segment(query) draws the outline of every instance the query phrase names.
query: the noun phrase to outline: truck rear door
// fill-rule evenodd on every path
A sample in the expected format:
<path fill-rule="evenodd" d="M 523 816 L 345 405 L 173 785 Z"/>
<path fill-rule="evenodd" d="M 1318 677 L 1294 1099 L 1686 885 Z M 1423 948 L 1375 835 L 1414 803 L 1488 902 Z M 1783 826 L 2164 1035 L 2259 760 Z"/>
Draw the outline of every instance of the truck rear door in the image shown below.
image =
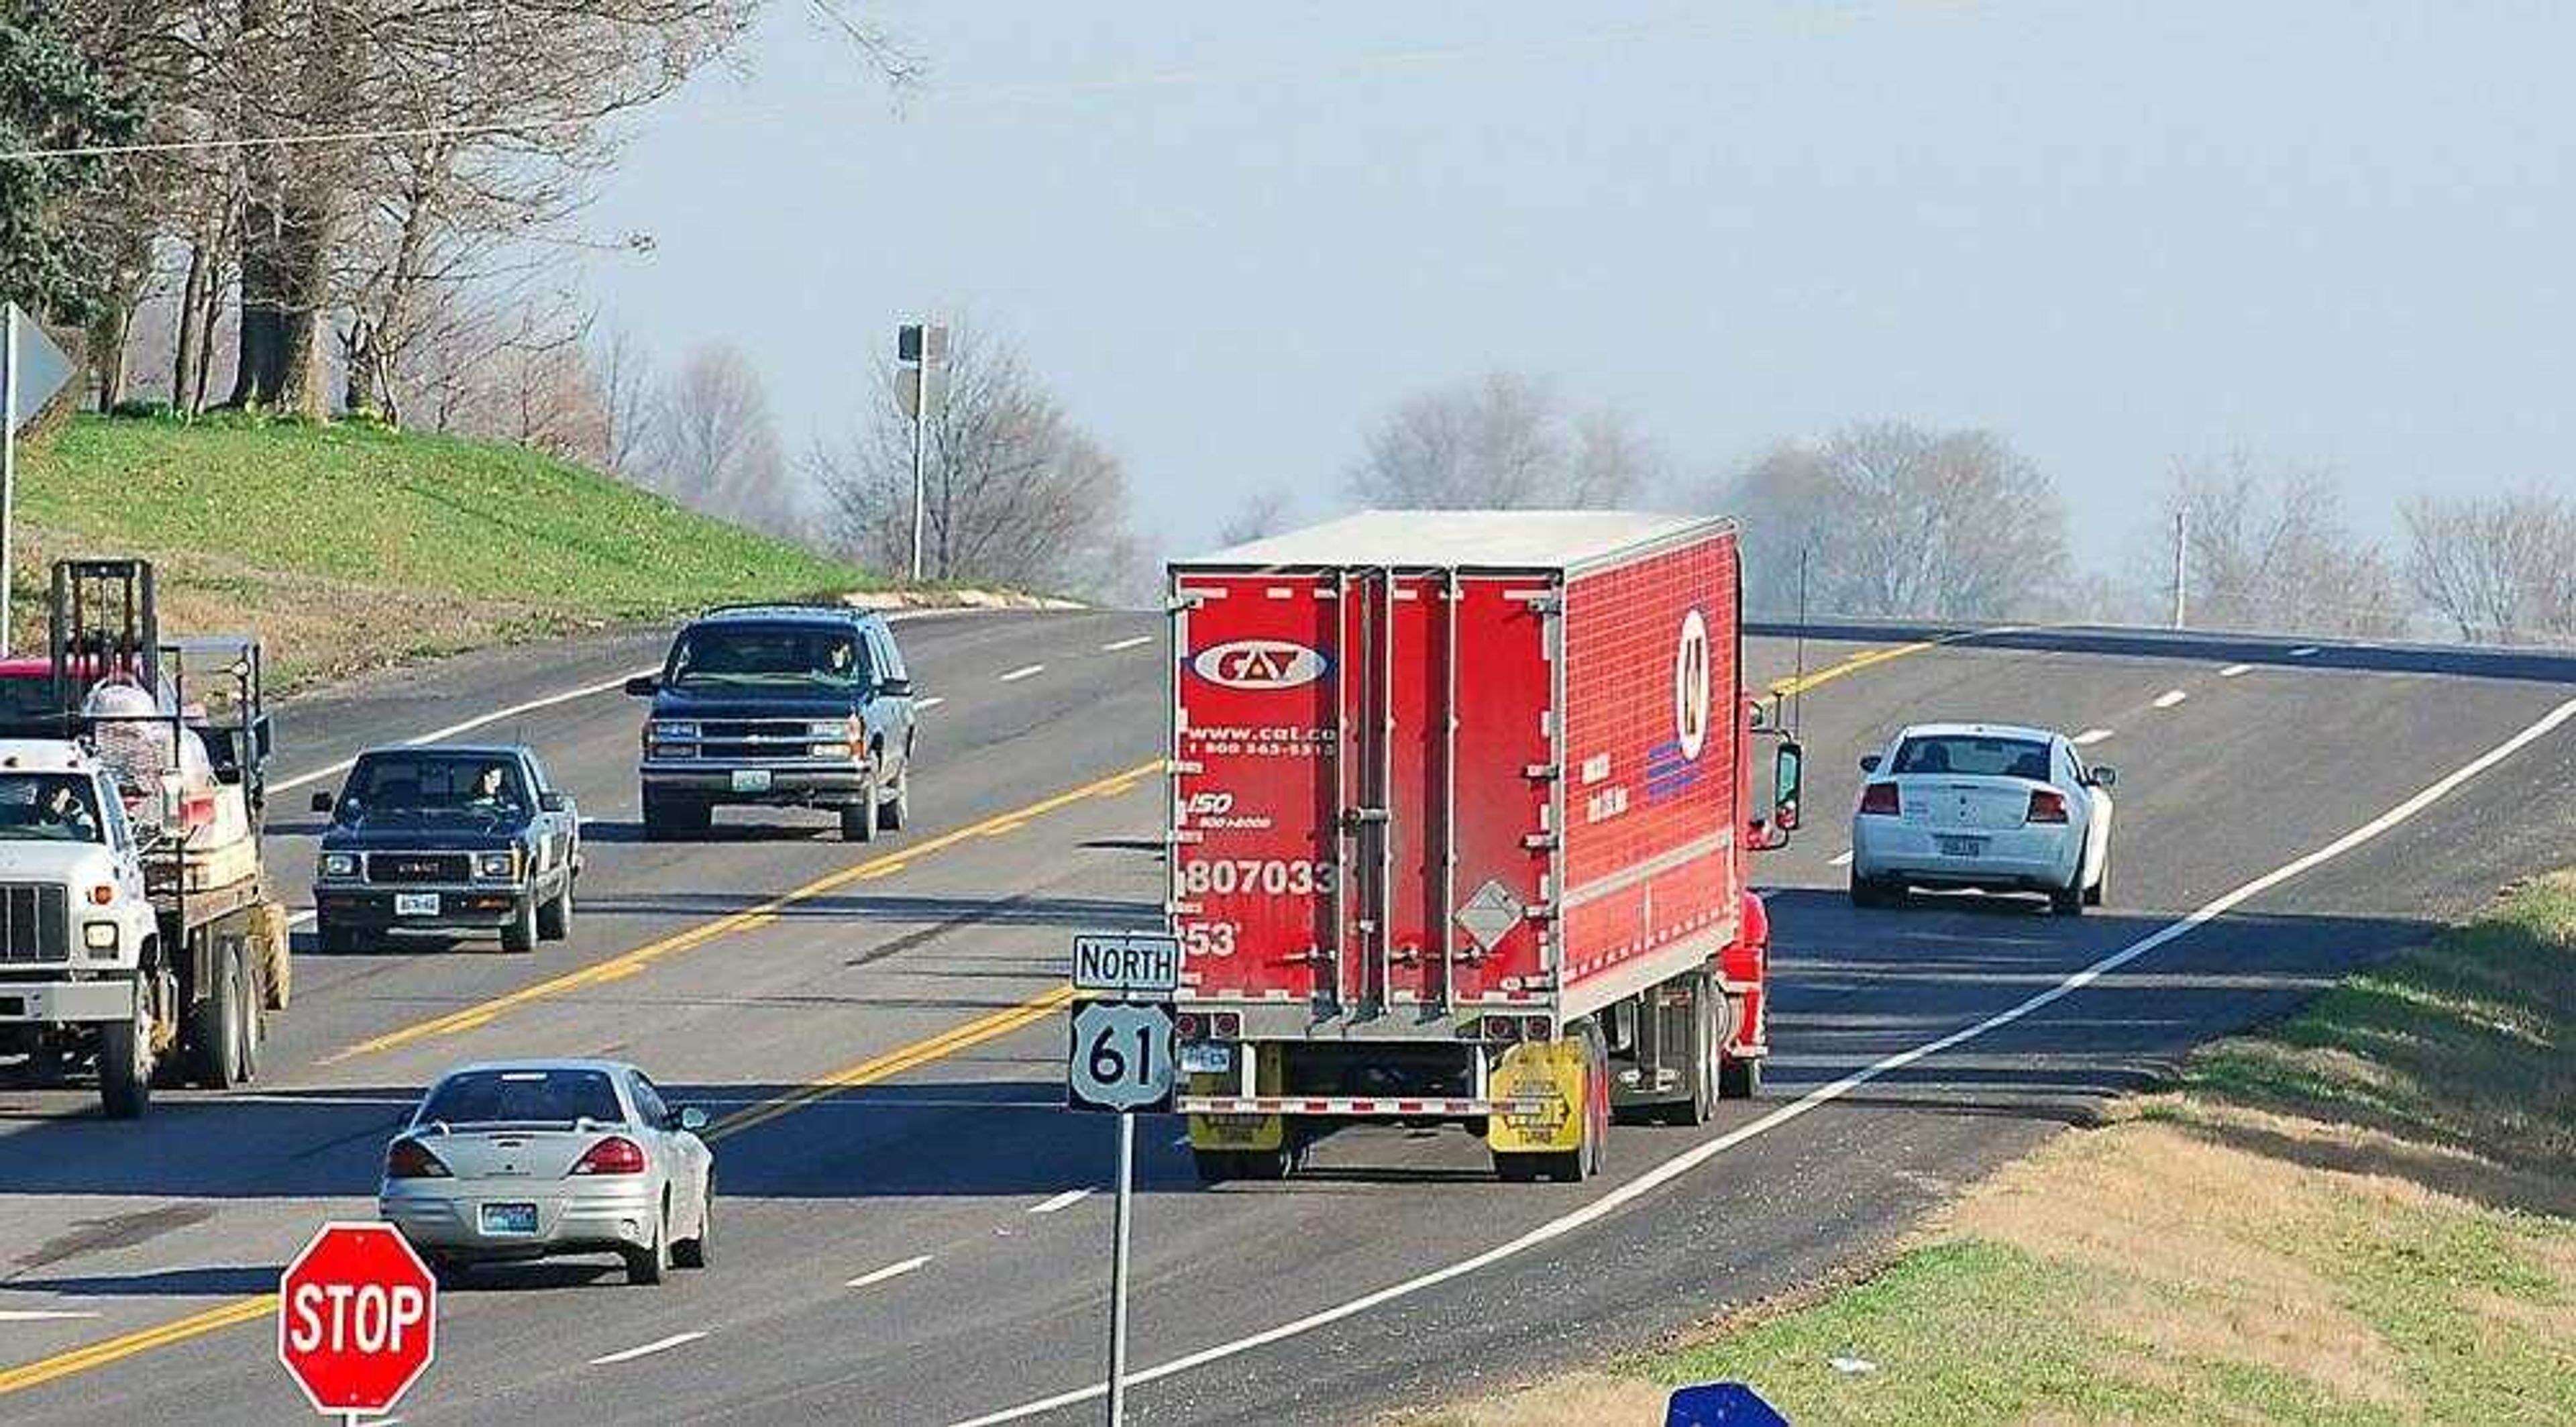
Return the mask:
<path fill-rule="evenodd" d="M 1551 858 L 1554 675 L 1546 610 L 1554 585 L 1544 577 L 1457 577 L 1445 571 L 1345 570 L 1182 575 L 1176 633 L 1174 912 L 1200 998 L 1311 1001 L 1324 1019 L 1436 1018 L 1483 1001 L 1524 1001 L 1544 991 L 1544 905 Z"/>

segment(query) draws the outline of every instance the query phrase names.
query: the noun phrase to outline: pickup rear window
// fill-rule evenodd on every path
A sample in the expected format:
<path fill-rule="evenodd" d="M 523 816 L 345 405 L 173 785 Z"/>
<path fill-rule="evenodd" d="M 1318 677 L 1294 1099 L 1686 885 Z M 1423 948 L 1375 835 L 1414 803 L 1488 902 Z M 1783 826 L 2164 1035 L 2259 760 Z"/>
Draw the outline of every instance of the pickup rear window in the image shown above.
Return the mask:
<path fill-rule="evenodd" d="M 853 688 L 871 685 L 874 678 L 867 644 L 856 629 L 722 624 L 694 627 L 683 634 L 672 653 L 666 682 L 683 687 L 736 686 Z"/>

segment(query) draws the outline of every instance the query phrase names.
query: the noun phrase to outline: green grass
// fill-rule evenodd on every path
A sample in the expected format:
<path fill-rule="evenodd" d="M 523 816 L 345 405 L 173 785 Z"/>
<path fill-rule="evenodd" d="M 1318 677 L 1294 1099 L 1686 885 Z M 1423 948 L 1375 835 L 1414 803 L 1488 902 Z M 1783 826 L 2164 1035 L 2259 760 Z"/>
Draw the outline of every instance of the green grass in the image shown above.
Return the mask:
<path fill-rule="evenodd" d="M 873 587 L 866 572 L 771 538 L 697 514 L 616 480 L 521 448 L 349 423 L 326 425 L 219 418 L 195 422 L 81 417 L 29 452 L 21 465 L 20 518 L 27 523 L 20 596 L 42 591 L 42 558 L 66 552 L 148 554 L 207 606 L 233 599 L 251 616 L 278 605 L 394 603 L 418 618 L 379 618 L 357 648 L 327 648 L 321 627 L 284 652 L 287 665 L 318 671 L 594 620 L 619 621 L 663 616 L 730 600 L 799 597 Z"/>
<path fill-rule="evenodd" d="M 2064 1135 L 1954 1204 L 1921 1243 L 1851 1287 L 1670 1350 L 1431 1419 L 1474 1424 L 1528 1422 L 1530 1404 L 1604 1423 L 1651 1420 L 1635 1385 L 1747 1380 L 1800 1424 L 2066 1421 L 2576 1423 L 2576 1106 L 2569 1097 L 2576 1039 L 2576 876 L 2523 885 L 2486 917 L 2343 981 L 2279 1024 L 2202 1049 L 2172 1088 L 2131 1105 L 2106 1128 Z M 1869 1360 L 1871 1372 L 1837 1372 L 1835 1357 Z"/>

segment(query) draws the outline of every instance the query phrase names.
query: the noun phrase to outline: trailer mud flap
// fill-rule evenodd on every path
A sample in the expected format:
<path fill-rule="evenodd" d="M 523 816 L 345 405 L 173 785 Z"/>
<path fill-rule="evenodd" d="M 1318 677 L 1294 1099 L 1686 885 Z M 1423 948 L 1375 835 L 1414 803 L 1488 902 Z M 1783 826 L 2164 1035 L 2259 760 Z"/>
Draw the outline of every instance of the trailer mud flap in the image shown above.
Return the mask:
<path fill-rule="evenodd" d="M 1574 1151 L 1581 1148 L 1584 1139 L 1587 1086 L 1590 1080 L 1583 1042 L 1570 1037 L 1560 1041 L 1519 1043 L 1508 1047 L 1490 1078 L 1488 1095 L 1493 1101 L 1536 1101 L 1534 1110 L 1490 1116 L 1487 1123 L 1487 1145 L 1495 1154 Z"/>
<path fill-rule="evenodd" d="M 1216 1152 L 1277 1151 L 1285 1144 L 1285 1118 L 1277 1115 L 1221 1114 L 1193 1114 L 1185 1117 L 1191 1149 Z M 1254 1094 L 1278 1094 L 1284 1085 L 1281 1051 L 1276 1045 L 1258 1045 L 1254 1048 Z M 1238 1081 L 1231 1075 L 1194 1074 L 1187 1078 L 1186 1094 L 1220 1096 L 1238 1093 Z"/>

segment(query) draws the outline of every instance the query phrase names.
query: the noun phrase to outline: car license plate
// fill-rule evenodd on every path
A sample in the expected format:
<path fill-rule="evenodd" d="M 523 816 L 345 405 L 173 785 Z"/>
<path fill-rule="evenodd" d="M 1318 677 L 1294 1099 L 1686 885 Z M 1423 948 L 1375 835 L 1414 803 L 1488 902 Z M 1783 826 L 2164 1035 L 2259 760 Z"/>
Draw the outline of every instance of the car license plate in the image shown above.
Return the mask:
<path fill-rule="evenodd" d="M 440 910 L 440 896 L 435 893 L 397 893 L 394 899 L 395 913 L 399 916 L 437 916 Z"/>
<path fill-rule="evenodd" d="M 1179 1068 L 1183 1074 L 1223 1074 L 1233 1069 L 1233 1047 L 1222 1044 L 1185 1044 L 1179 1050 Z"/>
<path fill-rule="evenodd" d="M 1942 836 L 1936 839 L 1938 850 L 1942 855 L 1956 857 L 1974 857 L 1983 855 L 1986 851 L 1988 840 L 1982 837 Z"/>
<path fill-rule="evenodd" d="M 772 784 L 772 772 L 766 769 L 738 769 L 732 771 L 730 777 L 731 790 L 738 793 L 757 793 L 770 791 Z"/>
<path fill-rule="evenodd" d="M 486 1203 L 480 1206 L 480 1224 L 482 1232 L 488 1235 L 534 1235 L 538 1228 L 537 1206 L 532 1203 Z"/>

